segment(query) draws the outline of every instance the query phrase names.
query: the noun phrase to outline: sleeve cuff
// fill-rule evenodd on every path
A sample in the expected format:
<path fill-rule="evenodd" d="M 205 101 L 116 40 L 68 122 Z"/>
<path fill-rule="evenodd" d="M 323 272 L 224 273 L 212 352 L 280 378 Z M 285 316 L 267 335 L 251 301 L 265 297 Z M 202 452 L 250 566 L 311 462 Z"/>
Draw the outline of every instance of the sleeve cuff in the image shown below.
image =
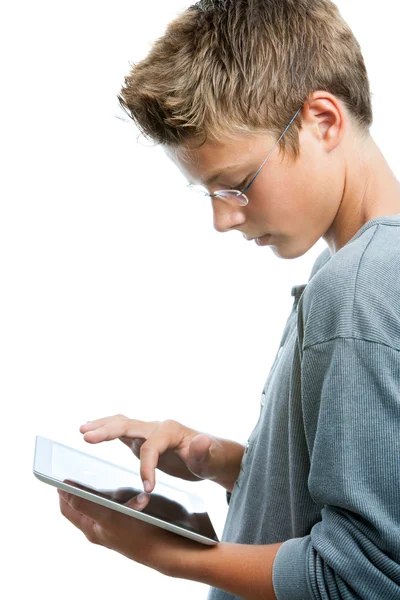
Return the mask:
<path fill-rule="evenodd" d="M 313 600 L 314 596 L 311 591 L 308 583 L 307 568 L 309 548 L 311 540 L 309 535 L 305 537 L 290 539 L 283 543 L 279 549 L 276 555 L 273 566 L 273 587 L 278 600 Z"/>

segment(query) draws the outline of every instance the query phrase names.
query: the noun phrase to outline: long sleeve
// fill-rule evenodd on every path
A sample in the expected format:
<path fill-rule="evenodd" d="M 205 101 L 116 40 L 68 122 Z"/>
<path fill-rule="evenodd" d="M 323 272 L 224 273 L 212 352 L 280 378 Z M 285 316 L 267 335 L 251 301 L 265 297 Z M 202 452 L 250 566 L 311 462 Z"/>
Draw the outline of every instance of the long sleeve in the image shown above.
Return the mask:
<path fill-rule="evenodd" d="M 303 421 L 310 461 L 308 484 L 310 495 L 317 504 L 323 506 L 320 522 L 316 523 L 307 536 L 286 541 L 280 549 L 275 560 L 273 572 L 274 589 L 279 600 L 334 600 L 339 599 L 400 600 L 400 349 L 354 337 L 337 337 L 308 347 L 303 350 L 301 365 L 301 389 Z"/>

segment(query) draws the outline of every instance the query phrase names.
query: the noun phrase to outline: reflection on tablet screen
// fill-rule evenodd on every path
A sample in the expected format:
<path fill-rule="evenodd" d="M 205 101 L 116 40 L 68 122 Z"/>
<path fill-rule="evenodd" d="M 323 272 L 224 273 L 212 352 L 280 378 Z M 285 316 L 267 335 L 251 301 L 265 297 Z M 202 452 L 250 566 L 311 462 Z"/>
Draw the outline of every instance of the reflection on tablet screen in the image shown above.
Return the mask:
<path fill-rule="evenodd" d="M 215 539 L 215 534 L 207 513 L 192 513 L 188 511 L 179 503 L 166 497 L 153 492 L 147 495 L 148 499 L 148 503 L 140 512 L 194 532 Z M 79 488 L 133 509 L 138 510 L 134 505 L 133 501 L 135 497 L 142 493 L 142 490 L 134 488 L 119 488 L 112 490 L 100 490 L 82 484 L 82 482 L 78 482 L 66 479 L 64 482 L 75 487 Z"/>

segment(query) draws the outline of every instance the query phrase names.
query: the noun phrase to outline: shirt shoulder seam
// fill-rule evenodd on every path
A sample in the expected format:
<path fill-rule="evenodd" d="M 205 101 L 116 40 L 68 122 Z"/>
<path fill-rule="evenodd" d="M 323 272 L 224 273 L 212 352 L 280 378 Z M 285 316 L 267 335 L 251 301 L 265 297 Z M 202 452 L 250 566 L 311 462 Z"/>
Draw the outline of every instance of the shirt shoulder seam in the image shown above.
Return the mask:
<path fill-rule="evenodd" d="M 400 352 L 400 348 L 375 340 L 363 337 L 351 336 L 342 336 L 333 336 L 332 337 L 303 347 L 303 352 L 308 349 L 323 345 L 333 341 L 341 339 L 346 340 L 351 340 L 360 341 L 380 346 L 389 348 L 397 352 Z"/>

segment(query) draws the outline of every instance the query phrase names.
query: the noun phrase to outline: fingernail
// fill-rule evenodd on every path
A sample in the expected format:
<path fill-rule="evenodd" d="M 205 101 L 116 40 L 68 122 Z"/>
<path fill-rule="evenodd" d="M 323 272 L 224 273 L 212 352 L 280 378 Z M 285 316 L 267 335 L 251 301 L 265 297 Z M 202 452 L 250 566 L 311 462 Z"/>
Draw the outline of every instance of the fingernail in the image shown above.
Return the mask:
<path fill-rule="evenodd" d="M 136 498 L 136 500 L 140 503 L 144 502 L 147 498 L 148 497 L 146 493 L 142 492 Z"/>
<path fill-rule="evenodd" d="M 143 483 L 144 490 L 147 492 L 150 492 L 151 488 L 150 482 L 148 480 L 144 480 Z"/>

